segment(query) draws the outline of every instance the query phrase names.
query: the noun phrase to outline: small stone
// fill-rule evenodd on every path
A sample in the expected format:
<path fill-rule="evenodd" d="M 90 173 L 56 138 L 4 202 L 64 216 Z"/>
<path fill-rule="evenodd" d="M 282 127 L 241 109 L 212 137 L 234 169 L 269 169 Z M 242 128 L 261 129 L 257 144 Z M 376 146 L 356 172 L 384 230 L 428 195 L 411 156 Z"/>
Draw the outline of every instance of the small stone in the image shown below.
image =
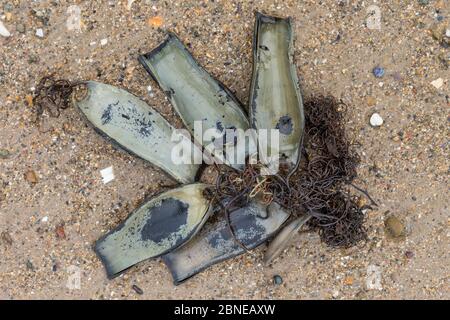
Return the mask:
<path fill-rule="evenodd" d="M 36 173 L 32 170 L 30 170 L 26 172 L 24 176 L 25 176 L 25 180 L 32 184 L 36 184 L 38 181 L 38 179 Z"/>
<path fill-rule="evenodd" d="M 142 293 L 144 293 L 142 289 L 136 285 L 133 285 L 132 288 L 137 294 L 142 295 L 144 294 Z"/>
<path fill-rule="evenodd" d="M 4 11 L 7 12 L 12 12 L 14 7 L 13 4 L 9 3 L 6 3 L 3 7 Z"/>
<path fill-rule="evenodd" d="M 40 59 L 39 56 L 32 54 L 30 54 L 28 58 L 28 63 L 32 64 L 37 63 L 41 60 Z M 33 89 L 32 91 L 34 91 Z"/>
<path fill-rule="evenodd" d="M 372 72 L 373 72 L 373 73 L 376 78 L 380 78 L 384 76 L 385 72 L 384 68 L 383 68 L 379 66 L 378 66 L 374 68 Z"/>
<path fill-rule="evenodd" d="M 41 220 L 42 223 L 47 223 L 49 219 L 48 216 L 44 216 Z"/>
<path fill-rule="evenodd" d="M 384 121 L 383 122 L 383 118 L 377 113 L 373 113 L 370 119 L 370 125 L 374 127 L 377 127 L 382 125 Z"/>
<path fill-rule="evenodd" d="M 281 285 L 283 282 L 283 280 L 281 276 L 277 275 L 276 275 L 273 277 L 273 281 L 275 285 Z"/>
<path fill-rule="evenodd" d="M 445 81 L 441 78 L 439 78 L 431 82 L 431 86 L 432 84 L 436 89 L 440 89 L 442 86 L 444 82 Z"/>
<path fill-rule="evenodd" d="M 374 106 L 376 103 L 376 99 L 374 97 L 370 96 L 368 97 L 367 98 L 367 105 L 370 106 Z"/>
<path fill-rule="evenodd" d="M 51 10 L 49 9 L 41 9 L 43 10 L 37 9 L 33 9 L 32 12 L 37 19 L 45 26 L 47 26 L 49 25 Z"/>
<path fill-rule="evenodd" d="M 44 36 L 44 32 L 42 28 L 38 28 L 36 31 L 36 36 L 40 38 L 43 38 Z"/>
<path fill-rule="evenodd" d="M 440 42 L 442 41 L 445 33 L 445 28 L 443 25 L 439 24 L 436 24 L 431 27 L 431 34 L 434 39 Z"/>
<path fill-rule="evenodd" d="M 65 230 L 63 225 L 59 225 L 61 226 L 56 227 L 55 232 L 58 239 L 65 239 L 66 237 Z"/>
<path fill-rule="evenodd" d="M 396 238 L 403 236 L 405 233 L 405 228 L 402 222 L 395 216 L 391 216 L 386 219 L 385 224 L 385 230 L 391 237 Z"/>
<path fill-rule="evenodd" d="M 357 204 L 359 208 L 363 208 L 368 203 L 366 198 L 364 197 L 359 197 L 357 203 Z"/>
<path fill-rule="evenodd" d="M 102 178 L 104 184 L 106 184 L 114 180 L 115 178 L 114 172 L 113 171 L 113 167 L 111 166 L 101 170 L 100 171 Z"/>
<path fill-rule="evenodd" d="M 9 158 L 10 154 L 11 155 L 9 151 L 5 149 L 0 149 L 0 159 L 5 159 Z"/>
<path fill-rule="evenodd" d="M 418 0 L 418 3 L 423 6 L 428 5 L 429 4 L 429 0 Z"/>
<path fill-rule="evenodd" d="M 399 275 L 396 273 L 392 273 L 390 276 L 391 280 L 396 283 L 397 282 L 399 281 Z"/>
<path fill-rule="evenodd" d="M 27 260 L 26 263 L 26 268 L 31 271 L 34 271 L 34 266 L 31 260 Z"/>
<path fill-rule="evenodd" d="M 105 39 L 101 39 L 100 44 L 102 45 L 100 46 L 104 46 L 108 43 L 108 39 L 106 37 Z"/>
<path fill-rule="evenodd" d="M 163 18 L 159 16 L 154 16 L 156 17 L 149 18 L 148 23 L 149 26 L 156 27 L 160 27 L 162 26 L 164 22 L 163 23 Z"/>
<path fill-rule="evenodd" d="M 5 231 L 1 233 L 1 239 L 4 244 L 8 246 L 10 246 L 14 243 L 13 242 L 12 238 L 8 232 Z"/>
<path fill-rule="evenodd" d="M 25 33 L 26 29 L 25 25 L 23 24 L 17 24 L 16 27 L 16 31 L 20 33 Z"/>
<path fill-rule="evenodd" d="M 346 278 L 345 276 L 344 283 L 344 284 L 349 286 L 353 285 L 354 279 L 352 276 L 347 276 Z"/>
<path fill-rule="evenodd" d="M 27 95 L 25 96 L 25 100 L 27 103 L 28 107 L 33 107 L 33 97 L 31 95 Z"/>
<path fill-rule="evenodd" d="M 405 253 L 405 257 L 409 259 L 413 258 L 414 257 L 414 253 L 411 251 L 406 251 Z"/>
<path fill-rule="evenodd" d="M 446 29 L 445 36 L 449 38 L 450 38 L 450 29 Z"/>

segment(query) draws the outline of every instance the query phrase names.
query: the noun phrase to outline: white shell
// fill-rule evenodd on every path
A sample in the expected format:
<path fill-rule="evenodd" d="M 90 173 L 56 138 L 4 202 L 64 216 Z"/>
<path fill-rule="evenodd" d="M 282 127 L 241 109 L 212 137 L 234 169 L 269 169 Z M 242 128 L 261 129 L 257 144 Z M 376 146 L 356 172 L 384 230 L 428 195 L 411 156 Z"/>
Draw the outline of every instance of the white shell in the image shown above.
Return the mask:
<path fill-rule="evenodd" d="M 11 35 L 9 31 L 7 30 L 2 21 L 0 21 L 0 35 L 4 37 L 10 37 Z"/>
<path fill-rule="evenodd" d="M 376 127 L 381 126 L 383 123 L 384 122 L 382 117 L 377 113 L 373 113 L 370 119 L 370 122 L 371 126 Z"/>
<path fill-rule="evenodd" d="M 43 29 L 40 28 L 36 30 L 36 36 L 40 38 L 43 38 L 44 37 L 44 33 Z"/>

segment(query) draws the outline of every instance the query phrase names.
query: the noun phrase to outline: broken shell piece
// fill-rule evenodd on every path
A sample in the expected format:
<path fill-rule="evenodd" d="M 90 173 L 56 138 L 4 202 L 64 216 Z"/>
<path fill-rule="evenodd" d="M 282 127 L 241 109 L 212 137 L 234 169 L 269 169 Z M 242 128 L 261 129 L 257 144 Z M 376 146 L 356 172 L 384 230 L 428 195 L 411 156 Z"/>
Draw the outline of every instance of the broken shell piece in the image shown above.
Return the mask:
<path fill-rule="evenodd" d="M 213 154 L 216 158 L 229 164 L 236 168 L 243 168 L 246 154 L 256 151 L 256 145 L 249 136 L 250 146 L 246 152 L 245 138 L 235 139 L 235 135 L 239 134 L 238 130 L 246 131 L 249 127 L 249 123 L 240 103 L 228 89 L 204 70 L 197 62 L 175 34 L 169 33 L 167 39 L 152 51 L 139 57 L 139 61 L 166 94 L 185 125 L 197 141 L 201 141 L 209 152 Z M 225 144 L 225 159 L 222 150 Z M 242 159 L 233 160 L 243 154 Z M 196 125 L 197 120 L 201 126 Z M 226 159 L 234 159 L 227 162 Z M 240 144 L 235 146 L 235 142 Z"/>
<path fill-rule="evenodd" d="M 106 184 L 114 180 L 115 176 L 114 174 L 113 167 L 111 166 L 101 170 L 100 171 L 102 178 L 103 183 Z"/>
<path fill-rule="evenodd" d="M 437 89 L 440 89 L 444 83 L 444 80 L 441 78 L 439 78 L 435 80 L 430 83 Z"/>
<path fill-rule="evenodd" d="M 180 161 L 172 158 L 172 151 L 181 148 L 190 152 L 194 149 L 194 157 L 200 155 L 201 151 L 186 137 L 180 135 L 178 141 L 173 141 L 172 137 L 175 129 L 156 111 L 140 99 L 124 90 L 108 85 L 91 81 L 86 82 L 87 94 L 83 97 L 74 101 L 87 118 L 98 132 L 105 135 L 122 148 L 152 163 L 165 171 L 182 183 L 189 183 L 194 181 L 199 166 L 196 161 Z"/>
<path fill-rule="evenodd" d="M 178 284 L 212 265 L 244 253 L 244 249 L 234 240 L 225 219 L 223 215 L 219 215 L 215 221 L 207 223 L 195 238 L 182 247 L 163 256 L 162 259 L 168 267 L 173 277 L 174 284 Z M 235 235 L 237 239 L 249 249 L 255 248 L 267 240 L 288 218 L 288 214 L 275 203 L 273 203 L 268 207 L 252 202 L 247 206 L 230 213 L 230 223 Z M 267 218 L 260 218 L 261 215 L 260 210 L 266 211 L 267 208 L 269 213 Z"/>
<path fill-rule="evenodd" d="M 255 29 L 253 43 L 253 71 L 250 95 L 250 118 L 252 127 L 256 129 L 279 129 L 279 146 L 268 141 L 267 146 L 261 145 L 261 140 L 259 147 L 265 149 L 268 155 L 275 156 L 280 156 L 280 161 L 286 162 L 293 167 L 297 163 L 304 127 L 304 118 L 303 103 L 295 66 L 293 60 L 293 33 L 290 18 L 285 19 L 256 13 Z"/>
<path fill-rule="evenodd" d="M 207 184 L 191 184 L 165 192 L 146 202 L 132 213 L 123 223 L 96 242 L 94 249 L 106 268 L 108 278 L 113 278 L 132 266 L 147 259 L 157 257 L 177 248 L 191 239 L 201 228 L 211 214 L 210 201 L 205 198 L 203 194 Z"/>
<path fill-rule="evenodd" d="M 264 263 L 268 264 L 281 254 L 285 248 L 289 245 L 291 240 L 300 229 L 311 217 L 310 215 L 305 215 L 294 220 L 284 227 L 270 243 L 264 256 Z"/>
<path fill-rule="evenodd" d="M 8 30 L 4 25 L 2 21 L 0 21 L 0 35 L 4 37 L 10 37 L 11 35 L 11 34 Z"/>

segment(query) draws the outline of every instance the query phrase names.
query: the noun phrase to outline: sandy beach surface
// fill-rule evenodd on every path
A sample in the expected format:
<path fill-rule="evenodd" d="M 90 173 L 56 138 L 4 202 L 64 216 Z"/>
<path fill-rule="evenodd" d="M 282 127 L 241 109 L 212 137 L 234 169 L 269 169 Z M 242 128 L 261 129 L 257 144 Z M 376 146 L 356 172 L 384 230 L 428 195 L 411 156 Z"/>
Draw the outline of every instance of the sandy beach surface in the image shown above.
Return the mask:
<path fill-rule="evenodd" d="M 449 299 L 450 258 L 449 253 L 449 202 L 450 1 L 396 1 L 316 0 L 294 1 L 179 1 L 43 1 L 0 0 L 0 20 L 3 27 L 0 43 L 0 299 L 400 299 Z M 360 143 L 361 162 L 356 183 L 369 191 L 379 204 L 378 209 L 367 212 L 368 241 L 350 249 L 332 249 L 323 244 L 316 233 L 298 233 L 293 244 L 269 267 L 262 262 L 264 247 L 214 266 L 178 286 L 173 286 L 170 273 L 160 259 L 143 262 L 114 280 L 108 280 L 102 265 L 92 249 L 93 243 L 101 236 L 118 225 L 146 197 L 176 183 L 165 174 L 147 163 L 115 148 L 92 130 L 76 107 L 64 110 L 58 118 L 44 116 L 41 128 L 35 126 L 31 97 L 38 81 L 50 72 L 68 80 L 96 80 L 123 88 L 142 98 L 175 126 L 181 128 L 182 124 L 166 97 L 137 61 L 138 55 L 148 52 L 160 43 L 168 30 L 176 32 L 203 67 L 231 89 L 246 106 L 248 102 L 252 63 L 252 38 L 255 11 L 293 18 L 297 70 L 304 95 L 331 94 L 349 105 L 346 115 L 348 135 Z M 103 184 L 100 170 L 112 166 L 116 179 Z M 393 238 L 387 229 L 391 216 L 402 234 Z M 372 127 L 369 120 L 375 112 L 384 120 L 382 126 Z M 384 69 L 383 77 L 376 77 L 372 70 L 378 66 Z M 276 274 L 282 278 L 281 284 L 274 281 Z"/>

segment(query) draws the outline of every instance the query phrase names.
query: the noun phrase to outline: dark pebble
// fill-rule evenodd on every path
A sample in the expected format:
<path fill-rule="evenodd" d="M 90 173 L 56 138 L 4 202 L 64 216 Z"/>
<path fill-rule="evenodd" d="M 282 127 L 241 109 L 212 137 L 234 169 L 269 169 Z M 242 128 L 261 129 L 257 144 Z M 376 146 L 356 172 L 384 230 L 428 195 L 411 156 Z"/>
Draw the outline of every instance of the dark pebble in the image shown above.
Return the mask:
<path fill-rule="evenodd" d="M 384 68 L 378 66 L 374 68 L 373 71 L 372 71 L 375 77 L 380 78 L 384 76 L 385 72 Z"/>
<path fill-rule="evenodd" d="M 406 251 L 405 253 L 405 257 L 409 259 L 413 258 L 414 257 L 414 253 L 411 251 Z"/>
<path fill-rule="evenodd" d="M 281 276 L 277 275 L 276 275 L 273 277 L 273 281 L 275 285 L 281 285 L 283 282 L 283 280 Z"/>
<path fill-rule="evenodd" d="M 26 265 L 27 269 L 31 271 L 34 271 L 34 267 L 33 263 L 29 260 L 27 260 Z"/>
<path fill-rule="evenodd" d="M 1 238 L 0 238 L 5 245 L 11 246 L 13 243 L 13 242 L 12 238 L 8 232 L 5 231 L 1 233 Z"/>
<path fill-rule="evenodd" d="M 0 149 L 0 159 L 6 159 L 10 156 L 10 152 L 8 150 L 4 149 Z"/>
<path fill-rule="evenodd" d="M 142 293 L 144 293 L 142 289 L 136 285 L 133 285 L 132 288 L 137 294 L 142 295 L 144 294 Z"/>

